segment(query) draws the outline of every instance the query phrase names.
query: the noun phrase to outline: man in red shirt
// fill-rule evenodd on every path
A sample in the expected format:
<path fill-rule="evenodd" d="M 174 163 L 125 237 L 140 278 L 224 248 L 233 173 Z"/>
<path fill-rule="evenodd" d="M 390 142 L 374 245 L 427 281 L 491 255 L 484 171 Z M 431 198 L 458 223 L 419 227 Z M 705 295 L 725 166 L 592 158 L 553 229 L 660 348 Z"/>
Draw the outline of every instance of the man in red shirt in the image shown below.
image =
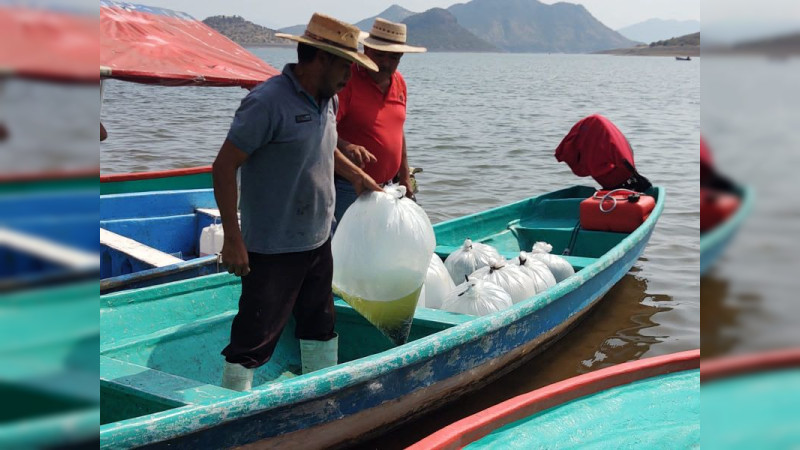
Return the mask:
<path fill-rule="evenodd" d="M 368 37 L 363 40 L 364 52 L 380 67 L 378 72 L 363 70 L 355 64 L 351 66 L 351 78 L 345 88 L 338 93 L 339 105 L 337 116 L 338 148 L 376 182 L 383 184 L 395 179 L 407 188 L 407 197 L 413 197 L 407 160 L 404 127 L 406 114 L 407 91 L 405 82 L 397 67 L 403 54 L 426 52 L 425 48 L 406 45 L 406 25 L 377 18 Z M 351 183 L 337 176 L 335 180 L 336 190 L 335 218 L 339 221 L 346 210 L 358 197 Z"/>

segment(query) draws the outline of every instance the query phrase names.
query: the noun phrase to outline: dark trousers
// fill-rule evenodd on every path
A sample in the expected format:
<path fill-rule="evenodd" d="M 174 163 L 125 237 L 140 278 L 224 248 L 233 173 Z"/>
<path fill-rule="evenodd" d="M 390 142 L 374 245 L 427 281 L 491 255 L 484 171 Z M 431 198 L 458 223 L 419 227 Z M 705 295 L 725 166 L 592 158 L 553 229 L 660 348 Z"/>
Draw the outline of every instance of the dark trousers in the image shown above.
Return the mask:
<path fill-rule="evenodd" d="M 232 323 L 230 343 L 222 352 L 227 362 L 240 364 L 248 368 L 258 367 L 266 363 L 272 355 L 282 332 L 292 313 L 297 321 L 295 335 L 298 339 L 326 341 L 334 337 L 335 313 L 332 290 L 333 261 L 331 251 L 331 239 L 317 249 L 303 252 L 268 255 L 249 252 L 250 273 L 242 278 L 242 292 L 239 302 L 239 310 Z"/>

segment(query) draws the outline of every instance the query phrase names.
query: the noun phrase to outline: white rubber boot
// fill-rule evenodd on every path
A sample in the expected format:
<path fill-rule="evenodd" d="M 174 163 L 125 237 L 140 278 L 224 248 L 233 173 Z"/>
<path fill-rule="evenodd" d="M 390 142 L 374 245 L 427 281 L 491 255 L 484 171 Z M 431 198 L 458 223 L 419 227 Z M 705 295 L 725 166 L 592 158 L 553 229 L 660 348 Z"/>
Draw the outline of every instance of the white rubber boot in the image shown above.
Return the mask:
<path fill-rule="evenodd" d="M 305 340 L 300 340 L 302 371 L 305 374 L 329 367 L 334 366 L 338 363 L 338 334 L 335 337 L 327 341 Z"/>
<path fill-rule="evenodd" d="M 246 368 L 240 364 L 230 363 L 226 361 L 223 372 L 222 387 L 228 389 L 239 391 L 249 391 L 252 387 L 254 369 Z"/>

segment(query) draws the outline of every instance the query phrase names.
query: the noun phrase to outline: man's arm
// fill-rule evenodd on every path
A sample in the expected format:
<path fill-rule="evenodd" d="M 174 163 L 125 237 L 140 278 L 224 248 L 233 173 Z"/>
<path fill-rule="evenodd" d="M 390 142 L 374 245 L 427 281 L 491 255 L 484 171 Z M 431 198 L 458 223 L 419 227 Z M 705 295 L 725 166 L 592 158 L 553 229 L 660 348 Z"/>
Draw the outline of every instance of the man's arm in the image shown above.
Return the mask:
<path fill-rule="evenodd" d="M 382 192 L 382 188 L 367 174 L 363 170 L 357 166 L 338 149 L 335 149 L 334 167 L 335 173 L 350 181 L 354 187 L 357 195 L 359 195 L 366 190 Z"/>
<path fill-rule="evenodd" d="M 228 266 L 228 272 L 240 276 L 245 276 L 250 272 L 249 259 L 238 222 L 238 215 L 237 206 L 238 200 L 236 172 L 249 155 L 237 147 L 230 141 L 226 139 L 223 144 L 212 166 L 213 185 L 215 199 L 219 208 L 224 232 L 224 240 L 221 254 L 223 263 Z"/>
<path fill-rule="evenodd" d="M 410 174 L 410 170 L 407 159 L 406 142 L 405 135 L 403 131 L 402 155 L 400 168 L 398 173 L 399 183 L 406 187 L 406 197 L 414 199 L 414 194 L 411 183 Z"/>
<path fill-rule="evenodd" d="M 337 141 L 337 147 L 341 153 L 353 162 L 357 166 L 363 169 L 367 163 L 376 162 L 377 158 L 364 147 L 359 145 L 352 144 L 339 137 Z"/>

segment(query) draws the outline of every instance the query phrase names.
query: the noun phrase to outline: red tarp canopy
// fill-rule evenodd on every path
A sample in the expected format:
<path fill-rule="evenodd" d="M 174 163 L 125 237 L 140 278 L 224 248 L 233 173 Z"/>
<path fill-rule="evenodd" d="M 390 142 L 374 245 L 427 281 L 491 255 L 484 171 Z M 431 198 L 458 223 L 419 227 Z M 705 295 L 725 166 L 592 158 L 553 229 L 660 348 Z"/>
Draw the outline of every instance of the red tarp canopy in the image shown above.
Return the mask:
<path fill-rule="evenodd" d="M 68 82 L 99 82 L 98 66 L 98 24 L 96 16 L 66 11 L 55 11 L 17 6 L 0 6 L 0 29 L 3 37 L 0 41 L 0 75 Z"/>
<path fill-rule="evenodd" d="M 176 86 L 198 85 L 213 86 L 239 86 L 250 88 L 280 72 L 208 26 L 186 14 L 165 9 L 112 1 L 100 1 L 100 62 L 101 76 L 143 83 Z"/>

